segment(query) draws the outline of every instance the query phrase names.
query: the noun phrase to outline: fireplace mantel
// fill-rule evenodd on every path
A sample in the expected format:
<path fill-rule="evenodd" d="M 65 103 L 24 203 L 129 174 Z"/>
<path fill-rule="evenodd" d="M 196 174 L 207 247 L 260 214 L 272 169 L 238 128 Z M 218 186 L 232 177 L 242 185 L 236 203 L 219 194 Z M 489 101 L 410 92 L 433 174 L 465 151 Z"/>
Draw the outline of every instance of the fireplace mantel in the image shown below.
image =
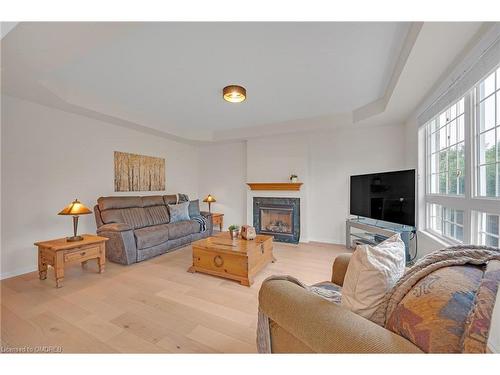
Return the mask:
<path fill-rule="evenodd" d="M 298 191 L 300 190 L 303 183 L 302 182 L 292 183 L 286 183 L 276 182 L 274 183 L 247 183 L 251 190 L 255 190 L 280 191 Z"/>

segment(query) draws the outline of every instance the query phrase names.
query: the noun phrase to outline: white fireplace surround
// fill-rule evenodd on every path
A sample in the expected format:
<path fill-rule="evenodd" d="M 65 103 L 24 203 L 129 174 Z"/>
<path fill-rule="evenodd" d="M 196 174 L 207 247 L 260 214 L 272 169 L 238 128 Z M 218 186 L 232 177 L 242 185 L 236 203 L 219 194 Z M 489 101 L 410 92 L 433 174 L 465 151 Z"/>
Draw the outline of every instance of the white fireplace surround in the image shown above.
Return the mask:
<path fill-rule="evenodd" d="M 300 238 L 300 242 L 303 243 L 309 242 L 308 238 L 307 223 L 307 219 L 306 190 L 303 185 L 301 191 L 275 191 L 257 190 L 253 190 L 247 189 L 247 217 L 246 221 L 248 225 L 253 225 L 253 198 L 257 197 L 300 198 L 300 227 L 301 233 Z"/>

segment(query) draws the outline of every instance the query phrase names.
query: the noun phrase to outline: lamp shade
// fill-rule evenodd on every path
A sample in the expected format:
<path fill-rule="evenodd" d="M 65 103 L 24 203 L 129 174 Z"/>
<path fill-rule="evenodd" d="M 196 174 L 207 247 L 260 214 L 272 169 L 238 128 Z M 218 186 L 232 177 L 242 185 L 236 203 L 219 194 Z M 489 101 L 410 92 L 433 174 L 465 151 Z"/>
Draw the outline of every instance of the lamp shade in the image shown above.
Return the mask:
<path fill-rule="evenodd" d="M 211 203 L 216 202 L 216 199 L 212 196 L 210 194 L 202 201 L 204 202 Z"/>
<path fill-rule="evenodd" d="M 58 215 L 72 215 L 74 216 L 88 214 L 92 213 L 92 211 L 76 199 L 75 200 L 58 213 Z"/>

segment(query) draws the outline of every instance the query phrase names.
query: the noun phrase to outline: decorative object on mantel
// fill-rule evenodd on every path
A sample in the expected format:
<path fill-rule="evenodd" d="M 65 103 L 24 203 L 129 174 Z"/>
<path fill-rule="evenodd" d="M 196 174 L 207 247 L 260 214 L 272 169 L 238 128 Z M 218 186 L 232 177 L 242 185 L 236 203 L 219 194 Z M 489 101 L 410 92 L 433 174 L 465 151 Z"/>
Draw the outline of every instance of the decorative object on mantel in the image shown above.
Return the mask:
<path fill-rule="evenodd" d="M 216 201 L 215 197 L 214 197 L 209 194 L 203 201 L 204 202 L 208 203 L 209 211 L 210 213 L 211 211 L 211 203 L 217 202 Z"/>
<path fill-rule="evenodd" d="M 165 158 L 160 158 L 128 153 L 115 151 L 114 154 L 115 192 L 136 191 L 165 191 Z"/>
<path fill-rule="evenodd" d="M 298 182 L 298 176 L 294 174 L 291 174 L 290 176 L 290 180 L 293 184 L 294 183 Z"/>
<path fill-rule="evenodd" d="M 241 235 L 243 239 L 248 240 L 254 240 L 256 237 L 256 232 L 255 228 L 249 225 L 243 225 L 241 229 Z"/>
<path fill-rule="evenodd" d="M 223 88 L 223 97 L 227 102 L 234 103 L 238 103 L 243 102 L 246 98 L 246 90 L 244 87 L 237 85 L 230 85 Z"/>
<path fill-rule="evenodd" d="M 269 190 L 294 191 L 298 191 L 302 188 L 300 187 L 304 184 L 302 182 L 288 183 L 277 182 L 275 183 L 247 183 L 251 190 Z"/>
<path fill-rule="evenodd" d="M 65 239 L 69 242 L 82 241 L 83 237 L 77 235 L 77 231 L 79 215 L 89 214 L 93 212 L 76 199 L 75 200 L 58 213 L 58 215 L 69 215 L 73 216 L 73 226 L 74 234 L 72 237 L 68 237 Z"/>
<path fill-rule="evenodd" d="M 238 225 L 233 225 L 235 224 L 228 226 L 229 233 L 232 240 L 237 239 L 239 234 L 239 229 L 240 229 Z"/>

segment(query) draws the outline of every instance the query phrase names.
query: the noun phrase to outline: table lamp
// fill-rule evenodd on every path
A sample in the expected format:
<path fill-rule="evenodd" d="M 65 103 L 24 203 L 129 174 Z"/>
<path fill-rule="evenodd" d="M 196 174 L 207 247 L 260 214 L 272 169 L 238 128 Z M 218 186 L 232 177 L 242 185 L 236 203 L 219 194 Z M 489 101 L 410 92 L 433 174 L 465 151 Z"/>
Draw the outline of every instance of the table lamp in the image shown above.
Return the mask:
<path fill-rule="evenodd" d="M 77 231 L 79 215 L 89 214 L 93 212 L 85 206 L 76 199 L 75 200 L 58 213 L 58 215 L 73 215 L 73 222 L 74 236 L 65 238 L 68 242 L 72 242 L 79 241 L 83 240 L 83 237 L 77 235 Z"/>
<path fill-rule="evenodd" d="M 203 202 L 207 202 L 208 203 L 209 211 L 210 213 L 211 211 L 211 203 L 216 202 L 216 199 L 212 196 L 209 194 L 203 201 Z"/>

